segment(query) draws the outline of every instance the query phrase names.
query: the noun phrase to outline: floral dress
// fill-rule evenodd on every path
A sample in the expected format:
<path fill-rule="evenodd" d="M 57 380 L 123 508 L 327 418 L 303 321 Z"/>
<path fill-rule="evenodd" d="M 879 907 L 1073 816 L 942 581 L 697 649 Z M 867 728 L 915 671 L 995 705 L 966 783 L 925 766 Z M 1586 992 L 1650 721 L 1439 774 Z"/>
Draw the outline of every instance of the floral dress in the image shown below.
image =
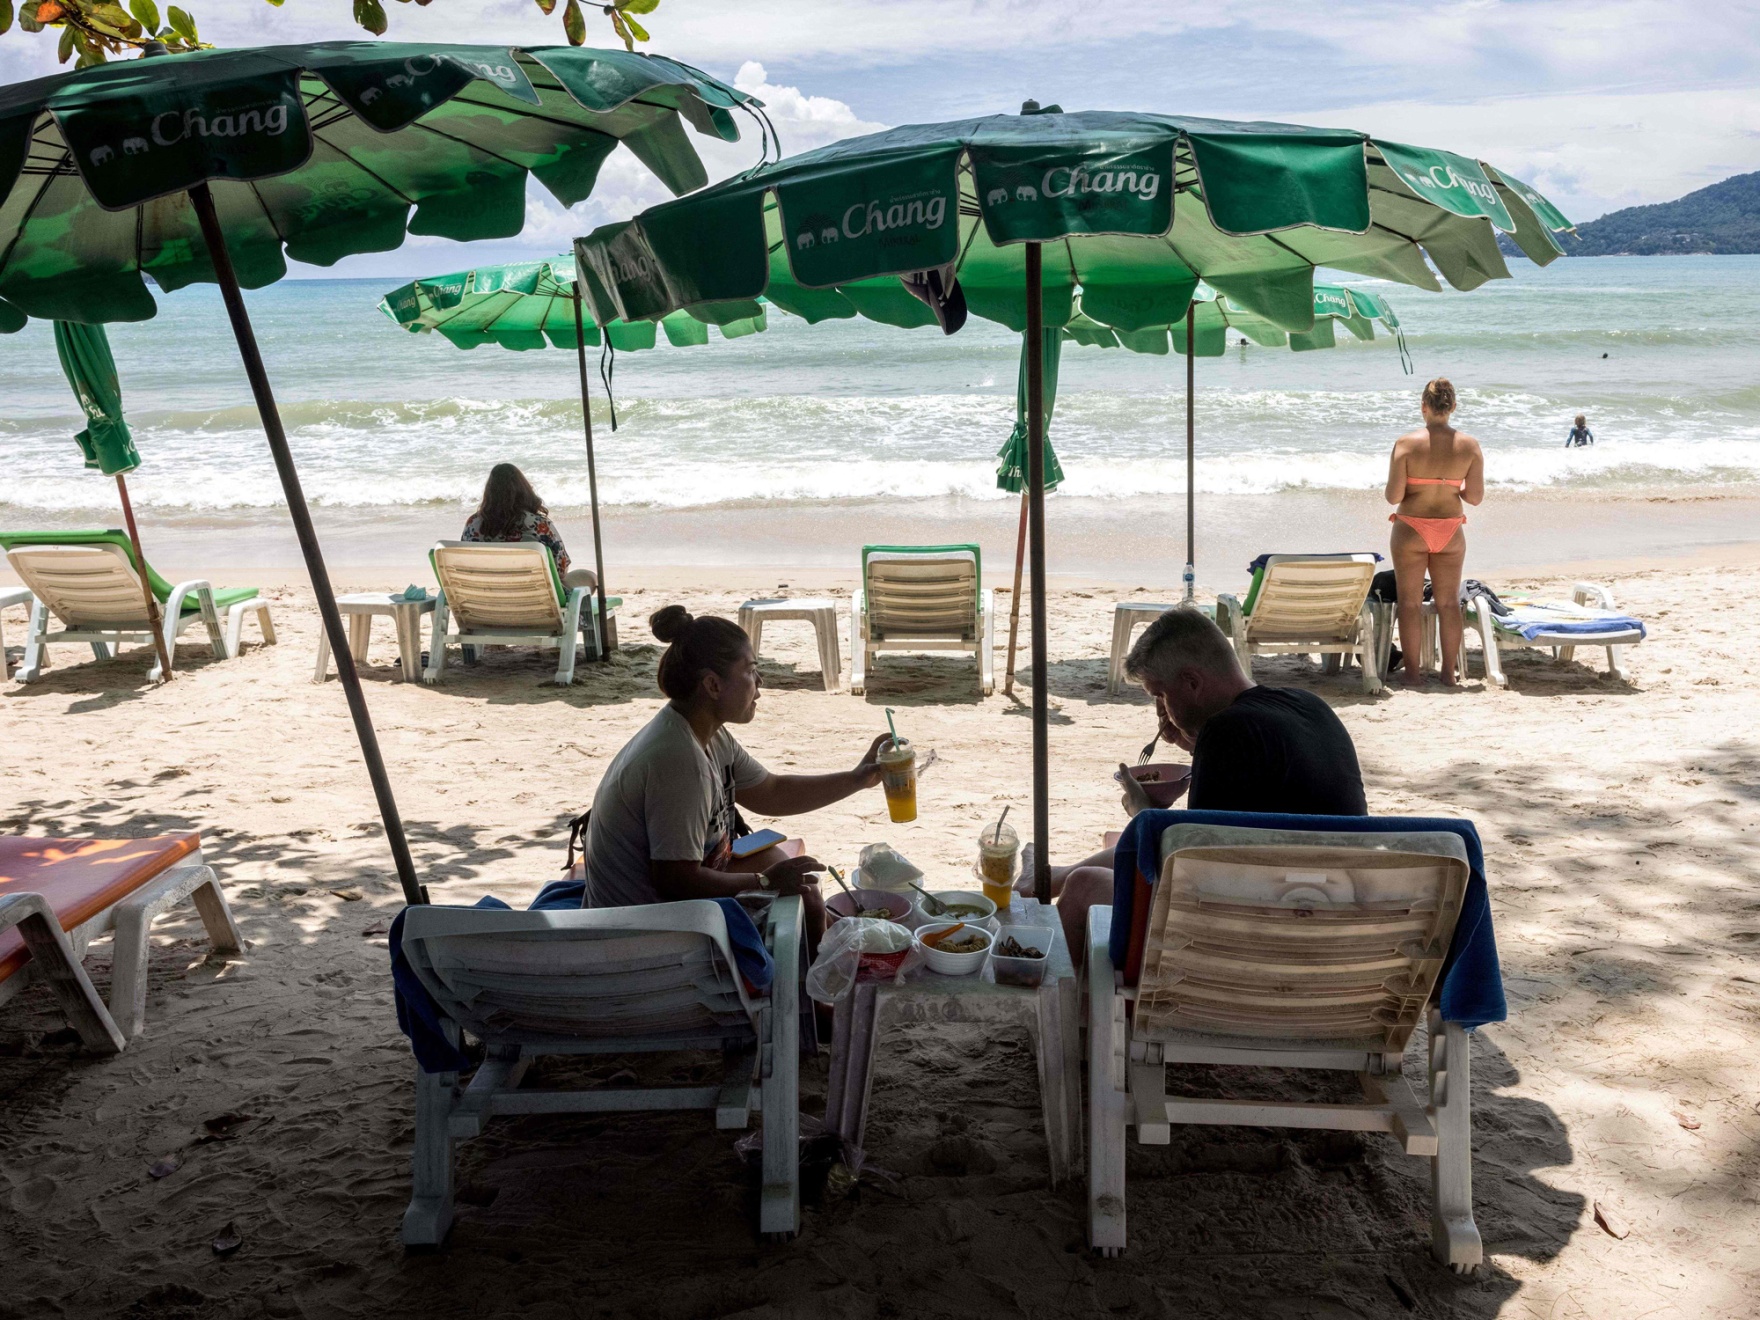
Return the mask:
<path fill-rule="evenodd" d="M 528 513 L 523 516 L 522 527 L 518 533 L 490 537 L 483 532 L 480 514 L 471 514 L 464 528 L 461 539 L 466 541 L 535 542 L 545 545 L 552 553 L 559 576 L 568 573 L 570 559 L 562 540 L 548 516 L 543 514 Z"/>

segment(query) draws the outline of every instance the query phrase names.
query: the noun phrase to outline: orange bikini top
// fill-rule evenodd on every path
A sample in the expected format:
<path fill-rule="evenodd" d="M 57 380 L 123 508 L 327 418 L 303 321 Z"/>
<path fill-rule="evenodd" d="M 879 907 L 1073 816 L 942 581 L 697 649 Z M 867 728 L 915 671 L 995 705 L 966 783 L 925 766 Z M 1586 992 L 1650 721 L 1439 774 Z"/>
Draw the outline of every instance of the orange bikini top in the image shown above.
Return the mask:
<path fill-rule="evenodd" d="M 1458 479 L 1439 478 L 1406 477 L 1406 485 L 1441 485 L 1452 486 L 1459 490 L 1464 488 L 1465 477 Z"/>

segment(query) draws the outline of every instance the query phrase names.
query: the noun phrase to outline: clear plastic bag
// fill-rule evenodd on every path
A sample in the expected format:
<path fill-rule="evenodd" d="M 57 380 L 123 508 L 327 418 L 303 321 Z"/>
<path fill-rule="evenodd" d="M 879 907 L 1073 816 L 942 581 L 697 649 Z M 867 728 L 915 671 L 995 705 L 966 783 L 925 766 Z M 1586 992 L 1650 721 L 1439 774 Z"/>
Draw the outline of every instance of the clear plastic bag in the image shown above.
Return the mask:
<path fill-rule="evenodd" d="M 843 1000 L 859 982 L 897 981 L 924 960 L 907 929 L 889 920 L 866 918 L 844 918 L 832 924 L 820 942 L 819 951 L 804 980 L 808 995 L 820 1003 L 833 1004 Z"/>

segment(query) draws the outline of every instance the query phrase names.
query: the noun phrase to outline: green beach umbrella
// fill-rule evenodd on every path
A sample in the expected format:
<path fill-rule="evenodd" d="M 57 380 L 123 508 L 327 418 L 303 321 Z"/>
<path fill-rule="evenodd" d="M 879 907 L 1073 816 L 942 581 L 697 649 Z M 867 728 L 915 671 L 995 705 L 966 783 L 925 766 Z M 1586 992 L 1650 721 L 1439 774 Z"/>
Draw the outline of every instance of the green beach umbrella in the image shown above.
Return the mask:
<path fill-rule="evenodd" d="M 1335 327 L 1342 323 L 1355 339 L 1373 341 L 1377 321 L 1394 336 L 1406 373 L 1412 370 L 1399 320 L 1386 300 L 1366 290 L 1316 282 L 1313 293 L 1314 324 L 1309 332 L 1289 331 L 1200 282 L 1183 321 L 1176 325 L 1151 327 L 1134 331 L 1116 330 L 1085 317 L 1078 301 L 1063 334 L 1085 346 L 1122 347 L 1138 353 L 1167 354 L 1170 348 L 1186 357 L 1186 397 L 1187 555 L 1183 573 L 1184 599 L 1190 603 L 1195 597 L 1195 358 L 1223 356 L 1228 330 L 1235 329 L 1262 346 L 1286 346 L 1296 352 L 1335 347 Z"/>
<path fill-rule="evenodd" d="M 241 291 L 266 285 L 284 276 L 288 259 L 328 266 L 348 254 L 396 249 L 408 233 L 464 240 L 512 237 L 524 226 L 527 178 L 534 178 L 566 207 L 590 196 L 604 161 L 622 143 L 676 194 L 707 180 L 683 125 L 729 141 L 739 136 L 731 111 L 751 98 L 688 66 L 656 56 L 570 47 L 341 42 L 166 54 L 149 44 L 147 59 L 95 66 L 0 88 L 0 299 L 24 315 L 85 323 L 150 319 L 158 306 L 146 279 L 168 292 L 196 282 L 218 282 L 306 563 L 406 899 L 424 899 L 297 472 Z"/>
<path fill-rule="evenodd" d="M 637 351 L 655 348 L 662 328 L 667 342 L 677 347 L 707 345 L 710 325 L 683 309 L 658 321 L 611 322 L 603 327 L 583 315 L 572 256 L 562 256 L 544 260 L 489 266 L 414 281 L 386 294 L 379 304 L 380 311 L 412 333 L 437 333 L 458 347 L 469 350 L 488 343 L 518 352 L 549 347 L 575 349 L 579 371 L 599 601 L 599 637 L 608 637 L 605 575 L 596 485 L 596 472 L 585 349 L 606 342 L 616 351 Z M 724 322 L 719 326 L 723 338 L 737 338 L 764 331 L 768 322 L 761 306 L 749 317 Z M 601 647 L 601 658 L 609 660 L 609 652 Z"/>
<path fill-rule="evenodd" d="M 149 583 L 144 552 L 126 482 L 126 474 L 140 465 L 140 458 L 124 416 L 119 377 L 104 326 L 55 321 L 52 335 L 63 370 L 89 424 L 74 437 L 87 467 L 114 477 L 134 556 L 163 682 L 172 678 L 172 658 L 163 636 L 160 607 Z"/>
<path fill-rule="evenodd" d="M 1079 288 L 1083 313 L 1098 324 L 1129 332 L 1183 321 L 1199 279 L 1284 331 L 1312 332 L 1314 271 L 1320 265 L 1436 290 L 1443 280 L 1463 291 L 1509 274 L 1496 238 L 1504 233 L 1542 265 L 1562 254 L 1554 234 L 1569 223 L 1521 181 L 1464 155 L 1376 139 L 1351 130 L 1112 111 L 1066 113 L 1028 101 L 1020 114 L 905 126 L 840 142 L 760 167 L 582 238 L 575 247 L 596 319 L 654 319 L 689 306 L 712 320 L 740 316 L 758 295 L 810 320 L 851 316 L 956 331 L 969 312 L 1024 331 L 1029 352 L 1027 474 L 1034 616 L 1032 634 L 1035 879 L 1039 900 L 1049 901 L 1048 718 L 1044 603 L 1043 330 L 1068 324 Z"/>

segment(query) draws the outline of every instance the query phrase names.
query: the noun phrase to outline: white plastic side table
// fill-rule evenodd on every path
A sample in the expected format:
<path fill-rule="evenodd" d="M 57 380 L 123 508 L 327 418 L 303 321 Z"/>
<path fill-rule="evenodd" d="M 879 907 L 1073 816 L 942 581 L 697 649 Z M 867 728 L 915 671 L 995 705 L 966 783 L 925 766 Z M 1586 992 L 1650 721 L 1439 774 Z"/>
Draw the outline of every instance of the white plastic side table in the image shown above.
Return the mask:
<path fill-rule="evenodd" d="M 349 649 L 357 664 L 365 664 L 368 656 L 372 619 L 377 616 L 390 617 L 393 622 L 400 654 L 401 678 L 412 683 L 420 677 L 420 634 L 422 617 L 436 609 L 437 596 L 431 594 L 423 600 L 406 600 L 388 593 L 357 593 L 337 597 L 337 607 L 349 624 Z M 326 680 L 331 656 L 328 634 L 320 627 L 318 652 L 313 682 L 320 683 Z"/>
<path fill-rule="evenodd" d="M 1172 603 L 1132 602 L 1115 603 L 1112 645 L 1108 674 L 1108 695 L 1116 695 L 1125 683 L 1124 665 L 1135 629 L 1150 623 L 1167 611 L 1177 607 Z"/>
<path fill-rule="evenodd" d="M 748 635 L 755 655 L 759 655 L 762 631 L 766 622 L 787 621 L 803 621 L 812 623 L 815 632 L 825 691 L 834 692 L 840 690 L 842 661 L 838 643 L 836 602 L 829 598 L 804 597 L 787 599 L 771 598 L 748 600 L 740 606 L 738 624 Z"/>
<path fill-rule="evenodd" d="M 1049 947 L 1045 979 L 1038 988 L 997 985 L 980 974 L 946 977 L 920 968 L 902 983 L 859 984 L 836 1006 L 825 1127 L 858 1146 L 863 1144 L 876 1047 L 883 1027 L 896 1021 L 994 1023 L 1026 1026 L 1036 1049 L 1052 1187 L 1083 1169 L 1079 1027 L 1079 986 L 1055 908 L 1017 895 L 1010 908 L 999 914 L 1002 938 L 1012 934 L 1023 943 Z"/>

